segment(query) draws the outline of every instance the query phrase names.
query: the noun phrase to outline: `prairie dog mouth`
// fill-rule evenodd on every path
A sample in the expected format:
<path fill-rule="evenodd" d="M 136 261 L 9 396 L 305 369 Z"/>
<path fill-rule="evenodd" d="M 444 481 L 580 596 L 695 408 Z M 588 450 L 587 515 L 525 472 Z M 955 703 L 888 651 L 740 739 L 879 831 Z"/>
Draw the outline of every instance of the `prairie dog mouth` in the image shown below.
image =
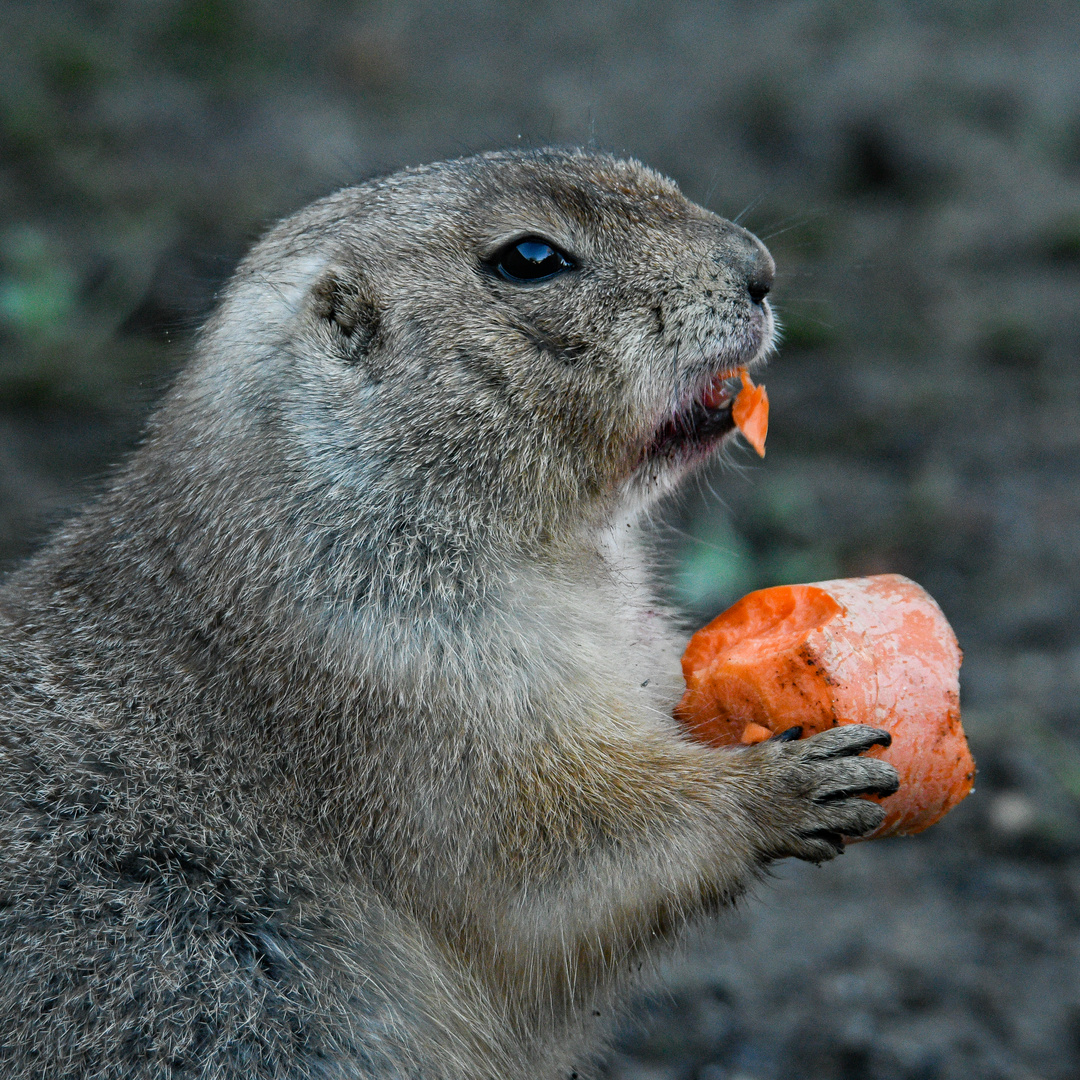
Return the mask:
<path fill-rule="evenodd" d="M 700 451 L 709 449 L 736 427 L 731 408 L 738 391 L 739 370 L 734 366 L 721 371 L 693 398 L 681 406 L 656 430 L 645 451 L 644 458 L 672 456 L 682 450 Z"/>
<path fill-rule="evenodd" d="M 755 302 L 750 321 L 748 339 L 728 346 L 717 354 L 718 366 L 707 383 L 688 398 L 684 397 L 658 425 L 649 439 L 641 457 L 641 462 L 666 458 L 702 458 L 724 438 L 739 426 L 732 409 L 742 389 L 752 385 L 747 377 L 751 371 L 760 370 L 775 344 L 775 328 L 771 308 L 763 300 Z"/>

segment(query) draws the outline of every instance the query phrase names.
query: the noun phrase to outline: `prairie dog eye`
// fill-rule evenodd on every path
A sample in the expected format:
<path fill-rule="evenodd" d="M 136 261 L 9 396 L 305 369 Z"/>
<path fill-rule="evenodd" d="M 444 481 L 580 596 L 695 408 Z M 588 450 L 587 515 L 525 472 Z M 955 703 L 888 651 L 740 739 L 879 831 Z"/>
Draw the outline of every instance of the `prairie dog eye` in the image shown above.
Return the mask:
<path fill-rule="evenodd" d="M 512 242 L 497 251 L 489 261 L 489 265 L 505 280 L 515 283 L 543 281 L 574 268 L 575 264 L 569 256 L 542 238 L 529 236 Z"/>

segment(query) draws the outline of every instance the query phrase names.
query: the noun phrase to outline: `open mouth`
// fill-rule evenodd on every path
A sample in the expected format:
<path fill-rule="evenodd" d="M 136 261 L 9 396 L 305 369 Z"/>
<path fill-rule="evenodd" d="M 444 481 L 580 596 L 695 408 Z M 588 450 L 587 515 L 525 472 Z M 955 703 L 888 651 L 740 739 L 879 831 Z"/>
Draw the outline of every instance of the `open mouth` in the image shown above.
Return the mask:
<path fill-rule="evenodd" d="M 706 451 L 736 427 L 731 408 L 739 389 L 737 368 L 720 371 L 697 396 L 680 407 L 658 428 L 645 451 L 643 458 L 671 457 L 681 452 Z"/>

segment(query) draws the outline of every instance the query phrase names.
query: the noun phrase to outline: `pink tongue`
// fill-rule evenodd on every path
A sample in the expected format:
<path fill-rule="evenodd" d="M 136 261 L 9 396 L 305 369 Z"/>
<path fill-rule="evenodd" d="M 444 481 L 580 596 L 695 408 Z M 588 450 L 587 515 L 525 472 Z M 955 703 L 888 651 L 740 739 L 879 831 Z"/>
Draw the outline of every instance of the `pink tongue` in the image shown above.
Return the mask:
<path fill-rule="evenodd" d="M 730 395 L 725 388 L 726 381 L 731 377 L 728 373 L 716 377 L 703 394 L 702 401 L 707 409 L 714 410 L 729 401 Z"/>

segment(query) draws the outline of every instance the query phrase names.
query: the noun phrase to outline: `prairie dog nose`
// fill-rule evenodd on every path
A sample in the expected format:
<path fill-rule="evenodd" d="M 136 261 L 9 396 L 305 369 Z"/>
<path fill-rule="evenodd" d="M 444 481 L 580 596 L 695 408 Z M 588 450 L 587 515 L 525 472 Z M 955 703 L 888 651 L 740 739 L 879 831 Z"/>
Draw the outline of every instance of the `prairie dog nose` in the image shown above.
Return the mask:
<path fill-rule="evenodd" d="M 770 290 L 774 279 L 774 265 L 770 256 L 766 259 L 758 259 L 747 276 L 747 289 L 753 303 L 760 305 Z"/>
<path fill-rule="evenodd" d="M 752 302 L 758 306 L 762 303 L 772 287 L 775 274 L 775 262 L 766 247 L 755 235 L 739 226 L 724 222 L 719 244 L 713 249 L 712 260 L 717 267 L 725 267 L 734 285 L 742 281 Z"/>
<path fill-rule="evenodd" d="M 753 234 L 747 233 L 748 246 L 746 268 L 746 287 L 752 302 L 760 305 L 772 287 L 775 275 L 775 263 L 771 255 L 762 243 Z"/>

